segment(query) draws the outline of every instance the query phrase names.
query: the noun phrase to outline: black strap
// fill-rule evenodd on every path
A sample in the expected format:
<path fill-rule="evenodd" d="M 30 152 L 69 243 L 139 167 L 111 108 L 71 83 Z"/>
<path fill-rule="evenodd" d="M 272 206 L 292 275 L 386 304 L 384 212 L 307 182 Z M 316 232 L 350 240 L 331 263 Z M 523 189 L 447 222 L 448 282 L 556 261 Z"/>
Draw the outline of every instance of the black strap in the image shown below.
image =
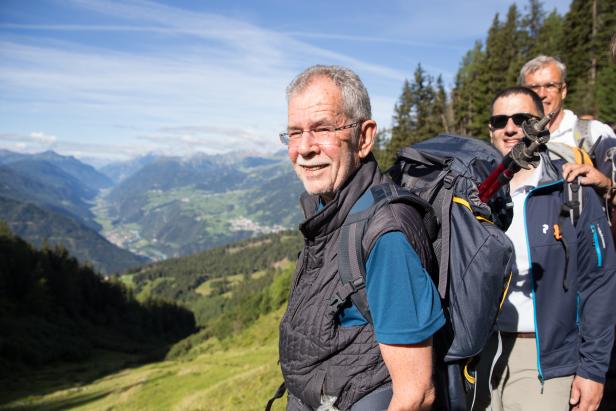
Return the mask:
<path fill-rule="evenodd" d="M 366 276 L 363 246 L 362 242 L 368 221 L 383 205 L 398 201 L 403 201 L 423 207 L 430 207 L 426 202 L 393 184 L 381 184 L 370 188 L 373 199 L 373 204 L 362 211 L 348 215 L 341 229 L 339 240 L 338 272 L 342 285 L 340 291 L 334 295 L 330 303 L 332 310 L 337 311 L 349 298 L 366 320 L 373 324 L 365 291 L 365 280 Z"/>
<path fill-rule="evenodd" d="M 579 181 L 579 176 L 573 182 L 569 182 L 565 181 L 564 186 L 565 201 L 563 205 L 562 210 L 567 211 L 571 222 L 574 227 L 575 227 L 580 216 L 583 206 L 583 201 L 581 185 Z"/>
<path fill-rule="evenodd" d="M 569 219 L 574 227 L 575 227 L 580 216 L 583 204 L 581 187 L 578 176 L 573 182 L 564 181 L 564 201 L 561 207 L 561 210 L 559 218 L 559 227 L 561 231 L 560 236 L 556 239 L 562 244 L 565 254 L 565 265 L 563 279 L 563 289 L 568 292 L 568 268 L 570 256 L 569 245 L 564 233 L 564 225 L 567 219 Z"/>
<path fill-rule="evenodd" d="M 335 295 L 331 303 L 333 309 L 337 311 L 347 300 L 350 296 L 352 302 L 368 322 L 372 323 L 372 319 L 365 294 L 365 281 L 366 275 L 363 254 L 362 240 L 368 219 L 365 217 L 357 221 L 353 221 L 349 224 L 344 224 L 341 229 L 339 244 L 339 273 L 340 279 L 343 285 L 341 292 Z M 382 193 L 376 194 L 381 197 L 379 201 L 385 201 Z M 373 194 L 376 203 L 377 197 Z"/>
<path fill-rule="evenodd" d="M 442 190 L 444 193 L 441 199 L 441 214 L 442 219 L 441 224 L 440 249 L 439 274 L 438 285 L 438 290 L 442 299 L 445 299 L 447 290 L 450 250 L 450 243 L 451 223 L 450 218 L 451 204 L 453 200 L 453 186 L 447 187 L 444 186 Z"/>
<path fill-rule="evenodd" d="M 266 411 L 271 411 L 271 408 L 275 400 L 281 398 L 284 394 L 286 390 L 286 386 L 284 382 L 278 387 L 273 397 L 269 399 L 266 405 L 265 410 Z"/>

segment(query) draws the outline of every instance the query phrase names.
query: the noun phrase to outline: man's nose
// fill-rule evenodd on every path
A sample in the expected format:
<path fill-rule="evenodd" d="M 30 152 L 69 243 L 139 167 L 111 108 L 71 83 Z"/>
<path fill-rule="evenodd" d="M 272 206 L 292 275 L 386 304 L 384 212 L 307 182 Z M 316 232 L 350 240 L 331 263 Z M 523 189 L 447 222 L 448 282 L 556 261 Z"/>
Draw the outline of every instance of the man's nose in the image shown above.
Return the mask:
<path fill-rule="evenodd" d="M 298 148 L 298 153 L 305 155 L 304 154 L 318 151 L 319 146 L 316 141 L 312 132 L 307 130 L 302 132 L 301 136 L 299 137 Z"/>
<path fill-rule="evenodd" d="M 545 86 L 540 86 L 536 91 L 537 95 L 543 100 L 547 97 L 548 94 L 547 89 Z"/>
<path fill-rule="evenodd" d="M 504 130 L 507 135 L 510 136 L 517 134 L 519 132 L 520 128 L 520 127 L 514 124 L 513 118 L 508 118 L 507 123 Z"/>

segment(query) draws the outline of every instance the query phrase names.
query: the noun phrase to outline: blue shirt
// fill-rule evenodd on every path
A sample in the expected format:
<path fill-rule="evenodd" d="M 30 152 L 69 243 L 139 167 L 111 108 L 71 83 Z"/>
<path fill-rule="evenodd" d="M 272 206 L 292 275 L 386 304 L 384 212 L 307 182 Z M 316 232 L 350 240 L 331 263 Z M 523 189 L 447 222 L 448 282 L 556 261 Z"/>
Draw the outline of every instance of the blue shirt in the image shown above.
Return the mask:
<path fill-rule="evenodd" d="M 414 344 L 424 341 L 430 337 L 444 325 L 445 321 L 438 293 L 433 282 L 423 267 L 415 251 L 402 232 L 389 232 L 379 238 L 370 253 L 366 265 L 366 291 L 371 314 L 373 318 L 376 339 L 379 343 L 390 344 Z M 367 322 L 356 307 L 352 304 L 342 310 L 339 319 L 342 327 L 361 325 Z"/>
<path fill-rule="evenodd" d="M 429 338 L 445 324 L 445 320 L 438 293 L 434 284 L 422 265 L 419 257 L 402 232 L 396 231 L 383 234 L 376 242 L 366 261 L 366 292 L 374 327 L 376 339 L 379 343 L 390 344 L 417 344 Z M 367 324 L 366 320 L 355 306 L 349 301 L 338 316 L 342 328 Z M 353 207 L 352 212 L 362 211 L 373 203 L 369 189 Z"/>

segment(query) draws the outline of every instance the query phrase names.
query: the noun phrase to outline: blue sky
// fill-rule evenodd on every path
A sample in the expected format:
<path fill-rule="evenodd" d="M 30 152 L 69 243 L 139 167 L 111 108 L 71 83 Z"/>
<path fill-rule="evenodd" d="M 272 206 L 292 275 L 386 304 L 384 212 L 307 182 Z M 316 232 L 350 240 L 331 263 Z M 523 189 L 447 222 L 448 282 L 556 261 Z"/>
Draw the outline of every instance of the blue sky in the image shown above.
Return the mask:
<path fill-rule="evenodd" d="M 462 57 L 477 40 L 483 40 L 496 12 L 503 17 L 513 0 L 408 1 L 200 1 L 0 0 L 0 148 L 24 152 L 36 152 L 49 149 L 76 157 L 120 160 L 151 152 L 173 155 L 185 155 L 198 152 L 214 154 L 235 150 L 274 151 L 281 148 L 276 134 L 286 127 L 285 87 L 296 73 L 313 64 L 340 64 L 352 68 L 361 76 L 372 98 L 373 116 L 382 127 L 389 127 L 394 106 L 405 78 L 409 78 L 419 62 L 431 75 L 442 75 L 447 87 L 451 87 Z M 571 0 L 544 0 L 544 10 L 565 13 Z M 517 1 L 521 11 L 528 2 Z"/>

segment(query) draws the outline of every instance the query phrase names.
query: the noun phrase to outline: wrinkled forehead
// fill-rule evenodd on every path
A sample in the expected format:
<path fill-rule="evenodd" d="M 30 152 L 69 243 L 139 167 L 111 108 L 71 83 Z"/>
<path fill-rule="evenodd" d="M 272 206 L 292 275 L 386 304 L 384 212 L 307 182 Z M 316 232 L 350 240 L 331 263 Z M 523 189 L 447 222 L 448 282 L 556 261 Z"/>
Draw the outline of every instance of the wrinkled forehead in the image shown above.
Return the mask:
<path fill-rule="evenodd" d="M 539 83 L 543 84 L 549 82 L 561 82 L 562 78 L 562 73 L 556 64 L 552 63 L 549 63 L 542 65 L 535 69 L 526 73 L 525 77 L 527 83 Z"/>
<path fill-rule="evenodd" d="M 312 118 L 317 117 L 338 117 L 343 111 L 341 93 L 338 87 L 331 80 L 321 77 L 315 79 L 289 96 L 288 107 L 288 113 L 289 121 L 308 117 Z"/>

